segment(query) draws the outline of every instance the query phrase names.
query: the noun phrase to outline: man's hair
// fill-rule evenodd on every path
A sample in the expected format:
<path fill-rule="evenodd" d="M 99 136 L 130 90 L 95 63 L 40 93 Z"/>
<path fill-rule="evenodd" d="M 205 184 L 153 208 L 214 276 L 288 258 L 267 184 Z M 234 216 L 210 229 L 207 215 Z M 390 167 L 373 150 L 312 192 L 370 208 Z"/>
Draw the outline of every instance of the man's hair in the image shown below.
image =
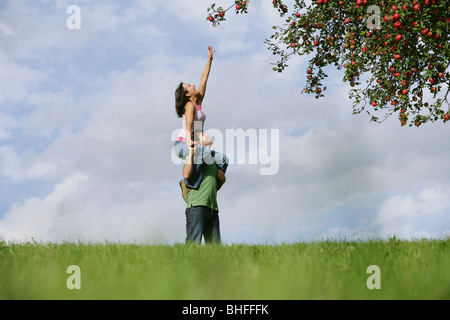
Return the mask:
<path fill-rule="evenodd" d="M 175 92 L 175 99 L 176 105 L 175 103 L 176 112 L 179 118 L 180 118 L 184 115 L 185 111 L 185 107 L 188 102 L 189 102 L 189 98 L 186 95 L 187 92 L 183 86 L 183 82 L 181 82 L 177 88 Z"/>

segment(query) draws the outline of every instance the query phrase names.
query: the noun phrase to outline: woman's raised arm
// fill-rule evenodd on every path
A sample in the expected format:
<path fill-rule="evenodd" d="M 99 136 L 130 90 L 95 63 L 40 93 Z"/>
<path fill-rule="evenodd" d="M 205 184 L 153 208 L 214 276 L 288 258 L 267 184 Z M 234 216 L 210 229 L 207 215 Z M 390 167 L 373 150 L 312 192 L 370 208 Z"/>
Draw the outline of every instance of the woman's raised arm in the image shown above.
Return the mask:
<path fill-rule="evenodd" d="M 209 45 L 207 49 L 208 49 L 208 60 L 205 68 L 202 75 L 199 87 L 199 102 L 200 104 L 203 100 L 205 95 L 207 82 L 209 77 L 210 72 L 212 63 L 214 57 L 215 51 L 211 45 Z"/>

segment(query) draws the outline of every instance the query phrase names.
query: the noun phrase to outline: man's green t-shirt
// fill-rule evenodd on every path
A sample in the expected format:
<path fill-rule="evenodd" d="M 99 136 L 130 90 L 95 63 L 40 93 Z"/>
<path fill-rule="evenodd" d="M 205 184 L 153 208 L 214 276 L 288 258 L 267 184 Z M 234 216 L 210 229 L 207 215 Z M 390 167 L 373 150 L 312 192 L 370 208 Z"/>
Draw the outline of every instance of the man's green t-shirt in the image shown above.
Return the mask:
<path fill-rule="evenodd" d="M 215 163 L 211 164 L 205 163 L 204 169 L 204 175 L 199 187 L 199 189 L 191 189 L 188 194 L 187 199 L 187 209 L 195 206 L 205 206 L 217 211 L 219 211 L 217 201 L 217 168 Z"/>

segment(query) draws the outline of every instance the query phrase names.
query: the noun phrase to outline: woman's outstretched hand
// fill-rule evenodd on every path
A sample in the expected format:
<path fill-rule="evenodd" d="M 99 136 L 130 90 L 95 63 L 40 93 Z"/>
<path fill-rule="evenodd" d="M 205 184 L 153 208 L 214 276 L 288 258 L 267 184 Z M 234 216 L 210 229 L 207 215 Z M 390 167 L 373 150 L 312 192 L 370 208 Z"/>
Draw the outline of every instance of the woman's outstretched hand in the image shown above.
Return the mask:
<path fill-rule="evenodd" d="M 211 45 L 209 45 L 207 49 L 208 49 L 208 55 L 210 60 L 213 60 L 215 52 L 215 51 Z"/>

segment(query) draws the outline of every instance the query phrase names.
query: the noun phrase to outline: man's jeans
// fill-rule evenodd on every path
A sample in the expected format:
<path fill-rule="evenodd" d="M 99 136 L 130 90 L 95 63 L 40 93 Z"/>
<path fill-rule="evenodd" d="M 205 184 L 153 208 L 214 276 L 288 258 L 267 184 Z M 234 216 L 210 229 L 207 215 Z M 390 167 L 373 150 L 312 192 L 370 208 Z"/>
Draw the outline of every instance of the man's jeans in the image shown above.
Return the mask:
<path fill-rule="evenodd" d="M 205 239 L 205 243 L 210 244 L 220 244 L 221 240 L 220 231 L 218 211 L 202 206 L 187 208 L 186 211 L 186 244 L 191 243 L 201 244 L 202 234 Z"/>

